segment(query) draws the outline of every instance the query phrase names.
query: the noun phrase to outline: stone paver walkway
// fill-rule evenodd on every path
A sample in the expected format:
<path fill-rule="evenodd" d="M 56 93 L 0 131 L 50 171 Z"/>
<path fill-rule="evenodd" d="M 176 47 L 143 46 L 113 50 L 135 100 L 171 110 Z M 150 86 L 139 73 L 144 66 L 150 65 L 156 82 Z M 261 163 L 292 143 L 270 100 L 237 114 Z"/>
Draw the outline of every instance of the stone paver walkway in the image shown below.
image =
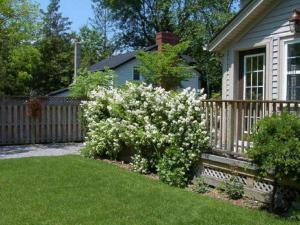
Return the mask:
<path fill-rule="evenodd" d="M 43 144 L 29 145 L 7 146 L 0 146 L 0 159 L 17 158 L 31 157 L 40 156 L 57 156 L 75 154 L 80 154 L 80 150 L 83 146 L 83 144 L 81 143 L 70 143 L 64 144 L 58 143 L 60 144 Z"/>

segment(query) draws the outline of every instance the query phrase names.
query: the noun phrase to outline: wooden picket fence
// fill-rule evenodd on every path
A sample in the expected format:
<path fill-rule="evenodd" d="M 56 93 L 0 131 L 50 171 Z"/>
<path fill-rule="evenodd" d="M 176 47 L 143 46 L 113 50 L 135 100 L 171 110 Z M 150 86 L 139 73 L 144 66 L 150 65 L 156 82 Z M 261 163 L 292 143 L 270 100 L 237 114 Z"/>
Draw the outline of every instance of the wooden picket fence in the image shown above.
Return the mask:
<path fill-rule="evenodd" d="M 14 145 L 25 144 L 48 143 L 56 143 L 79 142 L 83 141 L 84 132 L 80 122 L 80 115 L 79 117 L 81 99 L 66 97 L 38 97 L 34 98 L 24 97 L 0 97 L 0 145 Z"/>

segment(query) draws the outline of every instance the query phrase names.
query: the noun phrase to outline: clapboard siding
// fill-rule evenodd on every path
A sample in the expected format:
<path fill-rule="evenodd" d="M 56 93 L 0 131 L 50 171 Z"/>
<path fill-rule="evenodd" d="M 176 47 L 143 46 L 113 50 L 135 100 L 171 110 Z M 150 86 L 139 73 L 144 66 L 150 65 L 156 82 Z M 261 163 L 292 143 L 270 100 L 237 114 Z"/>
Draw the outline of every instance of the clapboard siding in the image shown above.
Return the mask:
<path fill-rule="evenodd" d="M 115 69 L 115 72 L 117 76 L 115 81 L 115 85 L 118 86 L 123 85 L 127 82 L 125 81 L 133 81 L 133 71 L 135 67 L 139 66 L 140 62 L 136 59 L 134 59 L 122 65 Z M 181 86 L 182 88 L 186 88 L 191 87 L 189 88 L 199 89 L 201 88 L 201 84 L 199 82 L 200 73 L 196 70 L 194 68 L 191 72 L 193 73 L 193 77 L 192 77 L 181 82 Z M 141 81 L 144 81 L 144 79 L 142 75 L 141 77 Z"/>
<path fill-rule="evenodd" d="M 59 97 L 40 97 L 41 111 L 40 116 L 34 118 L 28 115 L 28 107 L 27 103 L 30 98 L 16 97 L 2 97 L 0 100 L 0 145 L 30 144 L 37 143 L 69 142 L 78 142 L 83 141 L 84 133 L 81 126 L 79 118 L 81 100 L 79 99 Z"/>
<path fill-rule="evenodd" d="M 300 0 L 282 0 L 277 4 L 274 0 L 274 6 L 267 11 L 266 11 L 265 15 L 261 15 L 261 18 L 253 19 L 252 26 L 248 28 L 249 30 L 244 30 L 244 33 L 228 46 L 224 49 L 224 53 L 229 54 L 226 58 L 228 62 L 223 67 L 223 82 L 227 82 L 223 87 L 227 88 L 223 92 L 223 99 L 233 99 L 237 97 L 234 92 L 237 88 L 237 74 L 239 69 L 238 66 L 238 57 L 236 53 L 237 52 L 258 47 L 266 47 L 267 66 L 266 69 L 266 88 L 267 92 L 266 95 L 268 100 L 275 100 L 284 98 L 284 94 L 280 92 L 283 84 L 282 79 L 284 75 L 283 65 L 285 53 L 282 47 L 285 40 L 284 38 L 296 38 L 291 32 L 288 20 L 292 14 L 294 9 L 300 8 Z M 230 84 L 230 88 L 226 87 L 229 82 Z"/>
<path fill-rule="evenodd" d="M 289 34 L 290 32 L 289 23 L 288 25 L 288 20 L 292 13 L 295 8 L 300 8 L 300 1 L 298 0 L 283 0 L 272 10 L 257 24 L 242 38 L 242 41 L 251 39 L 262 38 L 260 37 L 266 38 L 282 34 Z"/>

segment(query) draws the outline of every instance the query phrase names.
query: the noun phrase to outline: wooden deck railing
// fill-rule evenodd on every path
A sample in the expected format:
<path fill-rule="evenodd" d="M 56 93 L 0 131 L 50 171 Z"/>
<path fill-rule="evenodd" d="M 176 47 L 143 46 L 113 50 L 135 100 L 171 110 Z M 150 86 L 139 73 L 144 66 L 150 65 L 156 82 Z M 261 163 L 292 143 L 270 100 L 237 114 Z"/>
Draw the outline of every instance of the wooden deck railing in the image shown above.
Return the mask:
<path fill-rule="evenodd" d="M 214 151 L 221 151 L 225 153 L 240 155 L 244 155 L 251 144 L 249 137 L 252 129 L 258 120 L 264 117 L 274 114 L 280 114 L 284 112 L 289 112 L 300 116 L 300 101 L 257 101 L 235 100 L 206 100 L 202 102 L 205 112 L 205 116 L 207 120 L 206 126 L 210 137 L 210 145 Z"/>

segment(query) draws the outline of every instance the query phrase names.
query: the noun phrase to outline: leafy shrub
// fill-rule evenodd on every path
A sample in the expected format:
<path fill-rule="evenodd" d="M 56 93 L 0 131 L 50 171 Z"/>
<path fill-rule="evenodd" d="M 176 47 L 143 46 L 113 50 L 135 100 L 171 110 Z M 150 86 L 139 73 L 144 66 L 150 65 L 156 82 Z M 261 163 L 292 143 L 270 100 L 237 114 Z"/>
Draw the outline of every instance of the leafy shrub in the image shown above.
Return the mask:
<path fill-rule="evenodd" d="M 209 187 L 205 182 L 204 178 L 202 177 L 198 177 L 194 179 L 193 184 L 193 191 L 199 193 L 203 194 L 209 191 Z"/>
<path fill-rule="evenodd" d="M 149 170 L 153 170 L 160 169 L 161 178 L 168 183 L 173 183 L 177 186 L 183 186 L 189 178 L 185 179 L 181 178 L 189 173 L 190 167 L 200 156 L 202 151 L 207 148 L 208 138 L 205 129 L 204 110 L 200 105 L 204 96 L 197 94 L 195 90 L 186 89 L 178 93 L 166 91 L 159 87 L 154 88 L 151 85 L 127 83 L 122 89 L 111 89 L 100 87 L 91 93 L 90 97 L 91 101 L 83 102 L 84 116 L 87 121 L 87 131 L 86 144 L 90 157 L 104 157 L 117 158 L 119 153 L 127 149 L 131 149 L 142 158 L 148 161 Z M 169 159 L 176 158 L 174 164 Z M 165 171 L 168 169 L 170 174 Z"/>
<path fill-rule="evenodd" d="M 225 183 L 226 182 L 222 181 L 216 186 L 216 190 L 223 192 L 224 192 L 225 188 Z"/>
<path fill-rule="evenodd" d="M 270 116 L 258 121 L 256 128 L 253 132 L 251 138 L 253 142 L 253 147 L 248 152 L 249 156 L 258 167 L 257 172 L 259 177 L 263 177 L 271 173 L 275 177 L 272 201 L 273 210 L 275 210 L 276 194 L 278 187 L 278 183 L 284 179 L 289 179 L 295 181 L 300 181 L 300 175 L 300 118 L 291 114 L 285 113 L 284 114 Z"/>
<path fill-rule="evenodd" d="M 115 74 L 112 70 L 108 70 L 101 72 L 102 71 L 95 72 L 91 72 L 85 69 L 80 71 L 74 82 L 70 85 L 70 92 L 71 96 L 76 97 L 87 97 L 91 91 L 100 86 L 108 87 L 112 86 L 113 82 L 114 79 L 116 75 Z"/>
<path fill-rule="evenodd" d="M 300 221 L 300 198 L 298 197 L 299 198 L 295 199 L 287 213 L 287 218 L 291 220 Z"/>
<path fill-rule="evenodd" d="M 191 163 L 194 162 L 194 158 L 197 157 L 192 152 L 190 156 L 187 150 L 181 150 L 175 147 L 171 147 L 166 150 L 166 151 L 162 158 L 159 162 L 157 167 L 158 173 L 159 176 L 162 181 L 172 186 L 181 187 L 185 187 L 187 184 L 191 175 L 190 172 L 191 167 Z"/>
<path fill-rule="evenodd" d="M 133 166 L 133 171 L 143 174 L 148 174 L 149 172 L 149 163 L 147 159 L 142 157 L 141 156 L 140 154 L 136 154 L 132 157 L 132 161 L 131 165 Z"/>
<path fill-rule="evenodd" d="M 283 115 L 274 115 L 270 117 L 267 117 L 259 121 L 252 135 L 253 147 L 248 152 L 249 156 L 258 167 L 258 172 L 261 177 L 268 175 L 272 170 L 274 177 L 280 180 L 287 177 L 295 181 L 300 179 L 300 118 L 288 113 L 284 113 Z"/>
<path fill-rule="evenodd" d="M 231 176 L 230 179 L 225 182 L 224 190 L 226 194 L 227 194 L 229 198 L 236 200 L 242 198 L 244 194 L 244 188 L 243 184 L 240 180 L 239 177 L 235 176 Z"/>

